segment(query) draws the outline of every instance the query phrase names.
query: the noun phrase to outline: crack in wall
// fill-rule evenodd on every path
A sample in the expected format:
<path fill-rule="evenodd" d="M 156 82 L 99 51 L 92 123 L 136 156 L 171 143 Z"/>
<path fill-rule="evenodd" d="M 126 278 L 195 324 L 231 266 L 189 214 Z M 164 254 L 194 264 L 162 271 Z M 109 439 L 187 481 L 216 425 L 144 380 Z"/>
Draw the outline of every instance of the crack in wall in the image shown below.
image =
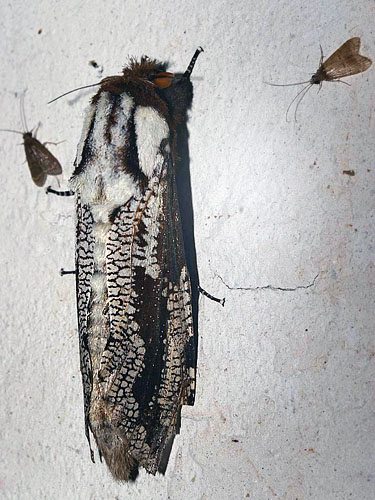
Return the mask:
<path fill-rule="evenodd" d="M 250 291 L 267 290 L 289 292 L 293 292 L 299 289 L 308 289 L 314 286 L 318 277 L 319 277 L 320 273 L 315 276 L 312 282 L 306 285 L 299 285 L 295 287 L 281 287 L 270 285 L 251 287 L 232 287 L 225 282 L 221 276 L 215 273 L 215 274 L 229 290 L 237 290 Z"/>

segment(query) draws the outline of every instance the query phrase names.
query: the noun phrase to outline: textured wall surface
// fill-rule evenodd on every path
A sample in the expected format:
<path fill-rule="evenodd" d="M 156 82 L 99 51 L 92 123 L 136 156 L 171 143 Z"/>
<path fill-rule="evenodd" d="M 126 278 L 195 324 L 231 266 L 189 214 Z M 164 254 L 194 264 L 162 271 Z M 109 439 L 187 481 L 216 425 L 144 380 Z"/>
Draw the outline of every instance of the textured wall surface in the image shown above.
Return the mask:
<path fill-rule="evenodd" d="M 374 422 L 375 356 L 374 325 L 375 74 L 373 69 L 347 80 L 352 86 L 326 82 L 318 95 L 314 87 L 299 107 L 298 121 L 285 122 L 285 110 L 300 87 L 269 87 L 263 81 L 282 83 L 305 80 L 317 69 L 321 43 L 327 56 L 351 36 L 362 36 L 362 54 L 375 58 L 374 1 L 359 0 L 230 2 L 117 0 L 111 2 L 38 0 L 7 2 L 1 1 L 1 128 L 20 129 L 19 94 L 27 88 L 25 106 L 29 128 L 41 123 L 37 136 L 43 141 L 65 141 L 51 148 L 65 168 L 60 183 L 66 189 L 82 127 L 82 115 L 93 90 L 78 92 L 47 107 L 47 101 L 65 91 L 120 72 L 129 55 L 147 55 L 171 62 L 171 70 L 183 71 L 198 44 L 205 48 L 194 71 L 195 96 L 189 124 L 190 165 L 195 219 L 195 234 L 201 285 L 213 294 L 226 297 L 225 309 L 201 296 L 197 399 L 194 407 L 183 408 L 181 433 L 175 441 L 165 477 L 142 474 L 134 485 L 115 484 L 103 463 L 91 464 L 84 432 L 75 309 L 74 277 L 59 277 L 59 267 L 74 267 L 74 213 L 72 199 L 48 196 L 31 182 L 20 141 L 20 135 L 0 133 L 2 185 L 1 240 L 1 436 L 0 497 L 8 499 L 141 499 L 370 500 L 374 498 L 375 426 Z M 91 59 L 103 67 L 103 73 L 88 64 Z M 355 176 L 342 173 L 353 169 Z"/>

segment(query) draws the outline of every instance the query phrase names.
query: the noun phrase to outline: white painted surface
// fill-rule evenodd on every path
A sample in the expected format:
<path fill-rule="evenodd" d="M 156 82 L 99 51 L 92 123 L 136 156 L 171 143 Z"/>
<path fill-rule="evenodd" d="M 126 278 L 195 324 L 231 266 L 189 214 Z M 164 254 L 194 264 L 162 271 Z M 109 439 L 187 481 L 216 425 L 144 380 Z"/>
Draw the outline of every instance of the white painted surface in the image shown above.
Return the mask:
<path fill-rule="evenodd" d="M 195 97 L 189 127 L 192 182 L 198 259 L 202 286 L 227 300 L 225 308 L 201 298 L 198 379 L 196 406 L 184 409 L 181 433 L 176 439 L 165 478 L 141 475 L 134 486 L 115 484 L 103 464 L 91 464 L 84 432 L 73 277 L 59 278 L 58 269 L 73 267 L 74 224 L 72 199 L 49 196 L 32 184 L 18 136 L 1 133 L 2 181 L 1 244 L 1 438 L 0 497 L 8 499 L 195 499 L 372 500 L 374 496 L 374 415 L 375 355 L 374 334 L 374 159 L 375 125 L 373 114 L 375 86 L 373 69 L 350 79 L 351 87 L 326 83 L 318 96 L 313 88 L 300 107 L 298 124 L 285 122 L 285 110 L 298 89 L 267 87 L 262 81 L 286 82 L 304 80 L 317 69 L 320 42 L 327 56 L 350 36 L 362 36 L 362 54 L 375 58 L 374 1 L 366 0 L 224 2 L 179 1 L 45 2 L 15 0 L 1 5 L 1 128 L 20 128 L 19 101 L 15 95 L 27 87 L 26 112 L 30 128 L 41 121 L 39 139 L 65 142 L 52 148 L 65 168 L 62 185 L 67 186 L 82 126 L 83 111 L 93 91 L 80 91 L 47 107 L 46 101 L 69 89 L 98 81 L 98 71 L 87 64 L 92 58 L 104 67 L 104 75 L 118 74 L 128 55 L 147 55 L 171 62 L 171 70 L 184 70 L 198 44 L 205 48 L 194 70 Z M 341 173 L 352 168 L 354 177 Z M 295 291 L 273 290 L 268 285 Z"/>

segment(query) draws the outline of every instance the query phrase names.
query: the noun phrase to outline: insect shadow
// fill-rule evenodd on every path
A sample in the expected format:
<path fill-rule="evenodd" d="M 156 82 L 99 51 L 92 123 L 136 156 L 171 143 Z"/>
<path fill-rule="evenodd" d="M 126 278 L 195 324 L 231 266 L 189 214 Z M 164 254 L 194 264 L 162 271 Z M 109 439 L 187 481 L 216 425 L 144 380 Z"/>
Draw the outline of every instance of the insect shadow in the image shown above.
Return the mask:
<path fill-rule="evenodd" d="M 36 127 L 35 131 L 28 129 L 24 107 L 24 94 L 22 94 L 20 100 L 20 113 L 22 126 L 24 132 L 8 129 L 0 129 L 0 131 L 16 133 L 23 136 L 23 143 L 25 151 L 26 159 L 33 182 L 40 188 L 44 185 L 48 175 L 54 176 L 62 174 L 62 168 L 59 162 L 53 154 L 46 148 L 46 144 L 59 144 L 51 142 L 41 143 L 36 137 L 36 135 L 39 125 Z"/>
<path fill-rule="evenodd" d="M 321 55 L 318 69 L 309 80 L 301 82 L 285 84 L 279 84 L 264 82 L 268 85 L 275 86 L 291 86 L 307 84 L 294 98 L 289 105 L 286 112 L 286 121 L 288 121 L 288 114 L 290 109 L 294 102 L 298 99 L 295 109 L 294 116 L 295 121 L 297 121 L 297 110 L 303 98 L 313 85 L 319 85 L 318 93 L 320 91 L 323 81 L 339 82 L 347 85 L 351 85 L 341 80 L 342 78 L 364 72 L 372 65 L 372 60 L 359 54 L 360 44 L 360 37 L 355 37 L 348 40 L 342 45 L 330 56 L 323 62 L 324 57 L 322 48 L 320 45 Z"/>

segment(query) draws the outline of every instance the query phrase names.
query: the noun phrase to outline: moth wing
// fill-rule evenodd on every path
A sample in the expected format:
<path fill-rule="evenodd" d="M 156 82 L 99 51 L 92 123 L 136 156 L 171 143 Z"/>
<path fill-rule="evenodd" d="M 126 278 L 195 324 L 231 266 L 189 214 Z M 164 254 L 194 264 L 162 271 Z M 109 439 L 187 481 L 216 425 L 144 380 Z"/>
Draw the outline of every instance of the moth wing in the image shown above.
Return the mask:
<path fill-rule="evenodd" d="M 37 150 L 32 143 L 30 138 L 24 141 L 25 152 L 26 158 L 30 172 L 33 181 L 37 186 L 42 187 L 46 180 L 47 176 L 41 167 Z"/>
<path fill-rule="evenodd" d="M 168 156 L 164 162 L 160 178 L 150 181 L 150 186 L 140 199 L 133 199 L 118 211 L 109 235 L 106 256 L 110 334 L 102 357 L 100 370 L 102 381 L 100 388 L 103 397 L 108 403 L 111 415 L 110 419 L 127 442 L 131 453 L 140 464 L 153 474 L 158 470 L 161 455 L 169 437 L 175 434 L 176 422 L 182 404 L 192 404 L 194 396 L 194 385 L 195 349 L 192 320 L 190 279 L 186 267 L 180 223 L 180 219 L 172 164 Z"/>
<path fill-rule="evenodd" d="M 35 184 L 39 187 L 42 187 L 45 183 L 47 176 L 39 166 L 38 164 L 31 162 L 28 158 L 27 161 L 32 179 Z"/>
<path fill-rule="evenodd" d="M 359 54 L 360 44 L 360 37 L 355 37 L 348 40 L 340 47 L 322 64 L 322 68 L 326 76 L 326 80 L 335 80 L 363 72 L 367 70 L 371 66 L 372 62 L 370 59 Z"/>
<path fill-rule="evenodd" d="M 76 285 L 77 307 L 79 339 L 80 355 L 80 365 L 82 377 L 84 398 L 85 430 L 89 443 L 89 414 L 92 386 L 92 370 L 90 354 L 88 344 L 88 326 L 89 318 L 88 314 L 91 291 L 91 283 L 94 267 L 94 251 L 93 218 L 90 210 L 86 205 L 82 204 L 78 195 L 76 201 L 76 212 L 77 216 L 76 231 Z"/>
<path fill-rule="evenodd" d="M 26 157 L 31 171 L 32 167 L 34 170 L 38 169 L 43 171 L 46 175 L 58 175 L 62 173 L 62 169 L 60 163 L 48 149 L 39 141 L 33 137 L 26 139 L 25 142 L 25 147 Z"/>

